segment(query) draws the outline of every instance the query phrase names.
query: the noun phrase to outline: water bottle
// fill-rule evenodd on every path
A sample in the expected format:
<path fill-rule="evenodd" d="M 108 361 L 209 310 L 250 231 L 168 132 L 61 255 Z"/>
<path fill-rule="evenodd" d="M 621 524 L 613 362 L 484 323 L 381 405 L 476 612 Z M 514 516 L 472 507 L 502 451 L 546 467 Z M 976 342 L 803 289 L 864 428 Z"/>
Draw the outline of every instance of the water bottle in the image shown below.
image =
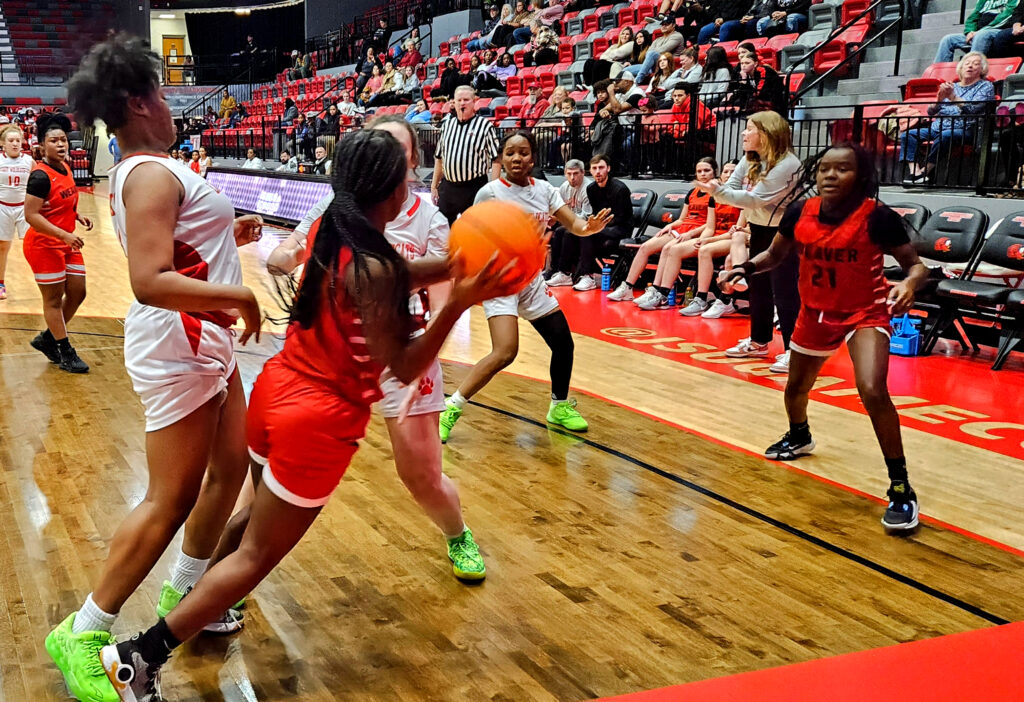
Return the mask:
<path fill-rule="evenodd" d="M 696 292 L 696 284 L 695 279 L 690 282 L 685 291 L 684 295 L 684 299 L 685 305 L 689 305 L 695 296 Z"/>
<path fill-rule="evenodd" d="M 605 265 L 602 269 L 601 290 L 604 291 L 609 291 L 611 288 L 611 274 L 612 270 L 610 266 Z"/>
<path fill-rule="evenodd" d="M 675 306 L 676 302 L 676 290 L 674 285 L 669 288 L 667 299 L 667 305 L 671 307 Z"/>

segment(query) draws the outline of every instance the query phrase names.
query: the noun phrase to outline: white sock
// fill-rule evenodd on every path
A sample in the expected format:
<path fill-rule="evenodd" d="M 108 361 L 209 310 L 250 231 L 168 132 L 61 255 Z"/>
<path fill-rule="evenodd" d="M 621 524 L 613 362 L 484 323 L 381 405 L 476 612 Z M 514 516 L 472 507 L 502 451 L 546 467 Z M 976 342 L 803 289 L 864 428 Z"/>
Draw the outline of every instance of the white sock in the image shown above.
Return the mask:
<path fill-rule="evenodd" d="M 449 398 L 451 404 L 460 409 L 464 408 L 468 401 L 458 390 Z"/>
<path fill-rule="evenodd" d="M 78 634 L 89 631 L 95 631 L 110 632 L 117 615 L 105 612 L 98 607 L 93 600 L 91 592 L 74 618 L 71 632 Z"/>
<path fill-rule="evenodd" d="M 180 551 L 177 561 L 170 571 L 172 587 L 179 592 L 185 593 L 194 586 L 205 572 L 209 564 L 209 559 L 199 559 L 193 558 Z"/>
<path fill-rule="evenodd" d="M 568 398 L 558 399 L 552 392 L 551 397 L 551 406 L 553 407 L 559 403 L 567 401 Z"/>
<path fill-rule="evenodd" d="M 446 540 L 446 542 L 450 542 L 454 539 L 461 537 L 465 532 L 467 528 L 464 523 L 463 529 L 458 533 L 454 535 L 449 535 L 445 534 L 444 536 Z"/>

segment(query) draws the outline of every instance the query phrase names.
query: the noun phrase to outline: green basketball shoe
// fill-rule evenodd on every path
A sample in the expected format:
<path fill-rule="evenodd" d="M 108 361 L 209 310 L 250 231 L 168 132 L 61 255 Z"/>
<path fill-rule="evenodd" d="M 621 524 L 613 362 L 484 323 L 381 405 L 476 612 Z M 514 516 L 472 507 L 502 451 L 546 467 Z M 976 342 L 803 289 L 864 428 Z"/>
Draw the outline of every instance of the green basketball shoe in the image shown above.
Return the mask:
<path fill-rule="evenodd" d="M 44 645 L 46 650 L 62 674 L 69 690 L 74 697 L 83 702 L 120 702 L 120 698 L 107 676 L 100 659 L 100 652 L 103 647 L 116 643 L 110 632 L 91 631 L 74 634 L 72 629 L 76 613 L 72 613 L 46 637 Z"/>
<path fill-rule="evenodd" d="M 461 536 L 448 540 L 448 556 L 452 564 L 454 575 L 461 580 L 476 581 L 483 580 L 486 576 L 486 568 L 478 547 L 473 538 L 471 531 L 467 526 Z"/>
<path fill-rule="evenodd" d="M 560 425 L 572 431 L 579 432 L 584 432 L 588 430 L 588 423 L 582 417 L 576 408 L 577 403 L 575 399 L 570 399 L 564 401 L 552 403 L 547 414 L 546 419 L 548 423 Z"/>
<path fill-rule="evenodd" d="M 441 412 L 439 420 L 439 432 L 442 443 L 447 443 L 450 433 L 455 424 L 463 413 L 463 409 L 456 406 L 450 400 L 446 400 L 446 408 Z"/>
<path fill-rule="evenodd" d="M 244 624 L 244 617 L 237 607 L 226 610 L 220 618 L 206 625 L 202 631 L 217 634 L 229 634 L 234 633 L 242 629 Z M 177 591 L 169 581 L 164 581 L 156 608 L 156 612 L 159 618 L 165 618 L 181 601 L 187 593 Z M 245 598 L 238 603 L 244 606 Z"/>

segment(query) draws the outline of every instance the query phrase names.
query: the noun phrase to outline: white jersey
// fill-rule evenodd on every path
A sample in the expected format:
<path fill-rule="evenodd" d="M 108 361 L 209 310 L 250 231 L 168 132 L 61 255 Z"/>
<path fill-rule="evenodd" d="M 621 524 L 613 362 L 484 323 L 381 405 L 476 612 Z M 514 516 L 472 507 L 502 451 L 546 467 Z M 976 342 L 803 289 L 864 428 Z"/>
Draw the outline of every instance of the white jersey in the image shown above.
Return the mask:
<path fill-rule="evenodd" d="M 142 304 L 135 300 L 125 318 L 125 367 L 145 408 L 147 431 L 155 431 L 179 421 L 225 390 L 236 366 L 230 327 L 238 317 L 235 311 L 180 312 Z M 167 168 L 185 189 L 173 234 L 173 266 L 178 273 L 190 278 L 226 285 L 241 285 L 242 277 L 233 224 L 235 215 L 232 203 L 187 166 L 166 156 L 152 155 L 133 155 L 121 161 L 109 173 L 113 226 L 122 246 L 127 252 L 127 234 L 123 194 L 124 184 L 132 170 L 140 164 L 152 162 Z"/>
<path fill-rule="evenodd" d="M 20 206 L 24 204 L 26 189 L 29 174 L 34 165 L 34 160 L 27 154 L 11 159 L 4 152 L 0 157 L 0 204 L 11 206 Z"/>
<path fill-rule="evenodd" d="M 234 238 L 234 207 L 229 199 L 215 190 L 207 181 L 187 167 L 167 156 L 149 155 L 132 155 L 121 162 L 109 172 L 113 226 L 123 248 L 127 251 L 125 212 L 123 197 L 123 186 L 131 171 L 141 163 L 156 162 L 168 169 L 183 186 L 184 194 L 174 232 L 174 267 L 177 272 L 188 277 L 225 285 L 241 285 L 242 277 L 237 245 Z M 233 323 L 238 316 L 221 312 L 196 312 L 192 316 L 226 327 Z M 138 308 L 145 307 L 136 301 L 129 314 L 138 313 Z"/>
<path fill-rule="evenodd" d="M 549 181 L 530 179 L 530 184 L 526 186 L 520 186 L 507 181 L 503 177 L 489 182 L 480 188 L 473 202 L 478 203 L 493 199 L 503 201 L 513 202 L 521 207 L 541 221 L 546 223 L 549 217 L 567 204 L 557 189 Z"/>

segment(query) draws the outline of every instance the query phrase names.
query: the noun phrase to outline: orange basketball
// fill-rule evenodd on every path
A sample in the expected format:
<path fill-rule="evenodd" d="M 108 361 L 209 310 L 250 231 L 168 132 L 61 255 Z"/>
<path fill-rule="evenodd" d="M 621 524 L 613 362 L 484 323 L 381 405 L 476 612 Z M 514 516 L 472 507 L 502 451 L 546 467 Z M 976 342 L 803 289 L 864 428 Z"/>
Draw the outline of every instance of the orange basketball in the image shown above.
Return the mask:
<path fill-rule="evenodd" d="M 471 276 L 483 269 L 494 253 L 498 253 L 499 270 L 511 260 L 517 259 L 516 270 L 524 288 L 543 267 L 546 254 L 542 239 L 543 230 L 536 218 L 517 205 L 508 202 L 489 200 L 473 206 L 466 210 L 451 227 L 449 249 L 452 253 L 460 251 L 464 261 L 466 275 Z"/>

